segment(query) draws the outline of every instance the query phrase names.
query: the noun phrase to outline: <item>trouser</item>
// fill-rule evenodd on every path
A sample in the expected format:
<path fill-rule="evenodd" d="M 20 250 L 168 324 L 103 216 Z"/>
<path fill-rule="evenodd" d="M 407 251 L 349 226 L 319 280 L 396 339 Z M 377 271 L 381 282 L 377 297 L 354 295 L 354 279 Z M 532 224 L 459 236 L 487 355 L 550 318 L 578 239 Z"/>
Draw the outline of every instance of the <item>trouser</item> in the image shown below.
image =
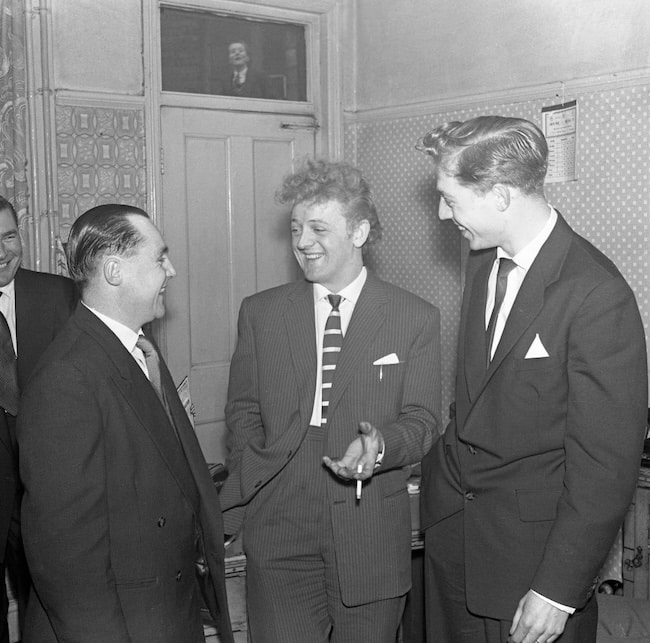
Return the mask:
<path fill-rule="evenodd" d="M 328 472 L 322 463 L 325 428 L 310 427 L 299 450 L 283 470 L 258 493 L 248 508 L 243 530 L 244 547 L 247 558 L 247 604 L 250 636 L 253 643 L 360 643 L 366 641 L 377 643 L 395 643 L 405 599 L 400 597 L 359 606 L 347 606 L 342 603 L 326 490 Z M 364 569 L 358 569 L 359 576 L 363 577 Z"/>
<path fill-rule="evenodd" d="M 425 591 L 427 643 L 506 643 L 513 622 L 474 615 L 467 609 L 465 589 L 463 512 L 461 511 L 429 528 L 425 531 Z M 596 598 L 592 596 L 585 607 L 569 617 L 564 632 L 555 643 L 595 643 L 598 617 Z"/>

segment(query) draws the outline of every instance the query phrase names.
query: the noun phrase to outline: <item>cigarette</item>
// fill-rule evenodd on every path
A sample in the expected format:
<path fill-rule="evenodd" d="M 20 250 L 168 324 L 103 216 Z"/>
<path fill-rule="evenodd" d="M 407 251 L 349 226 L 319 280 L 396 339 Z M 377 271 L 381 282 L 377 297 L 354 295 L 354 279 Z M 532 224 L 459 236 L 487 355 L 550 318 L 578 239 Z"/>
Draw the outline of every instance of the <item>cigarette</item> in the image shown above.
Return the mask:
<path fill-rule="evenodd" d="M 362 480 L 358 479 L 357 478 L 356 487 L 356 497 L 357 501 L 361 499 L 362 489 Z M 357 467 L 357 472 L 358 474 L 362 473 L 363 469 L 363 466 L 360 462 Z"/>

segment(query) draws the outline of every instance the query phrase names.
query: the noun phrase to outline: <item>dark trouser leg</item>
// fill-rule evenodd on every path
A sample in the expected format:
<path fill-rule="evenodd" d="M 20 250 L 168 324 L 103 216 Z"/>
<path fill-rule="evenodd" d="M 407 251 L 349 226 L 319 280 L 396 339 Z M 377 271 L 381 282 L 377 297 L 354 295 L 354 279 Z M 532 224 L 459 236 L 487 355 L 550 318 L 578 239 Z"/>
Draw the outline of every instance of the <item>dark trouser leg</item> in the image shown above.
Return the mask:
<path fill-rule="evenodd" d="M 484 620 L 470 613 L 466 606 L 464 564 L 463 513 L 460 512 L 425 530 L 425 581 L 426 631 L 428 643 L 486 643 Z"/>

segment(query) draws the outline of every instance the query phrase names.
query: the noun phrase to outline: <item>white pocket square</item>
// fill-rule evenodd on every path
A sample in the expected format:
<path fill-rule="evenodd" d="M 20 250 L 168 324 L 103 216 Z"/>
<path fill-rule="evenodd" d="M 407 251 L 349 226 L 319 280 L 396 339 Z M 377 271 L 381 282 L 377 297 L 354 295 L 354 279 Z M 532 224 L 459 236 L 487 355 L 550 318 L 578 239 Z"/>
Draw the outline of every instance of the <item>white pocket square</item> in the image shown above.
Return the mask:
<path fill-rule="evenodd" d="M 529 348 L 525 356 L 525 359 L 532 359 L 545 358 L 550 357 L 544 346 L 538 334 L 536 334 L 535 338 Z"/>
<path fill-rule="evenodd" d="M 380 358 L 373 362 L 373 365 L 380 366 L 394 364 L 398 364 L 400 361 L 396 353 L 391 353 Z"/>

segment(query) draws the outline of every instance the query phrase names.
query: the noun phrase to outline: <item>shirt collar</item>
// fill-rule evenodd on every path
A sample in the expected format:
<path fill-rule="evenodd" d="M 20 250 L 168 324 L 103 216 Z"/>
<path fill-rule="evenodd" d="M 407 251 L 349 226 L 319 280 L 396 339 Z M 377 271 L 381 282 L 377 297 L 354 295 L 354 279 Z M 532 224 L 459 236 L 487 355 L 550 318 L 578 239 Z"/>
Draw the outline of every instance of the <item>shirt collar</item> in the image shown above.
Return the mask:
<path fill-rule="evenodd" d="M 6 296 L 13 299 L 15 296 L 15 279 L 16 278 L 12 279 L 10 283 L 0 288 L 0 292 L 1 292 Z"/>
<path fill-rule="evenodd" d="M 100 319 L 104 323 L 108 326 L 111 331 L 117 336 L 120 341 L 129 352 L 132 353 L 136 345 L 138 338 L 142 333 L 141 329 L 137 332 L 135 332 L 130 328 L 89 306 L 82 301 L 83 305 Z"/>
<path fill-rule="evenodd" d="M 499 247 L 497 249 L 497 258 L 511 258 L 517 266 L 522 268 L 527 272 L 539 253 L 542 247 L 549 237 L 557 221 L 558 217 L 557 213 L 553 207 L 549 205 L 550 211 L 550 216 L 541 231 L 521 250 L 515 255 L 511 257 Z"/>
<path fill-rule="evenodd" d="M 365 284 L 367 276 L 367 270 L 365 266 L 363 266 L 358 276 L 349 284 L 337 293 L 332 293 L 324 286 L 318 283 L 313 283 L 314 302 L 316 303 L 325 298 L 330 294 L 336 294 L 341 295 L 343 299 L 348 301 L 355 305 Z"/>

